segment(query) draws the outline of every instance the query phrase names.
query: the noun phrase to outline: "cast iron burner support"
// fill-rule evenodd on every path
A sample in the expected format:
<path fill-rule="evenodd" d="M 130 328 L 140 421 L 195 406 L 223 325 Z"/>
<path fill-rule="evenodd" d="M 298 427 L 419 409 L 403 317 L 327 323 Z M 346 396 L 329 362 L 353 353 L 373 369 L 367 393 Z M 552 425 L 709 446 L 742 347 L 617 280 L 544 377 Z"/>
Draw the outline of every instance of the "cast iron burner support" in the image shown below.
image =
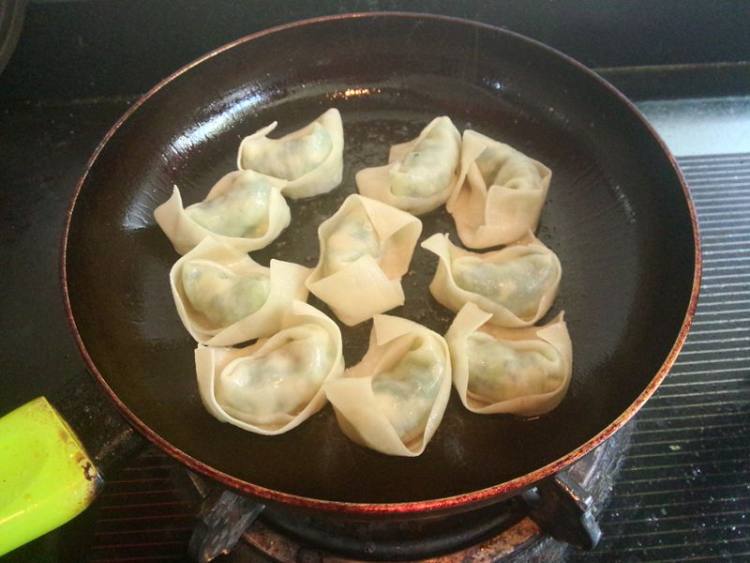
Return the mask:
<path fill-rule="evenodd" d="M 483 559 L 479 554 L 489 548 L 498 556 L 513 555 L 520 549 L 544 549 L 543 534 L 584 549 L 594 548 L 602 535 L 594 517 L 609 492 L 622 452 L 629 441 L 632 428 L 631 423 L 612 438 L 568 469 L 524 492 L 518 497 L 502 503 L 502 508 L 489 507 L 461 517 L 468 520 L 473 513 L 483 521 L 475 530 L 475 537 L 459 531 L 449 538 L 427 539 L 418 538 L 393 546 L 378 546 L 376 542 L 365 542 L 373 545 L 361 545 L 359 551 L 368 558 L 411 559 L 463 549 L 460 559 Z M 261 504 L 226 490 L 209 485 L 200 477 L 191 473 L 189 478 L 204 500 L 190 544 L 190 555 L 194 561 L 209 561 L 221 554 L 229 553 L 243 535 L 246 542 L 263 551 L 274 550 L 281 560 L 295 558 L 294 553 L 310 550 L 291 538 L 300 536 L 305 544 L 307 527 L 315 528 L 306 522 L 297 527 L 284 524 L 285 516 L 268 511 L 263 519 L 270 520 L 272 528 L 260 521 L 252 525 L 265 508 Z M 344 555 L 354 555 L 352 546 L 343 539 L 337 538 L 335 528 L 323 528 L 319 527 L 313 531 L 328 537 L 328 551 L 344 551 Z M 596 503 L 586 489 L 592 490 Z M 487 539 L 494 529 L 495 537 Z"/>
<path fill-rule="evenodd" d="M 272 521 L 279 528 L 313 544 L 320 543 L 333 552 L 356 557 L 362 554 L 374 559 L 420 558 L 456 550 L 481 540 L 489 534 L 504 529 L 522 513 L 516 504 L 499 508 L 495 506 L 453 518 L 446 517 L 442 532 L 434 530 L 434 526 L 418 527 L 413 538 L 394 529 L 390 537 L 378 542 L 368 538 L 382 532 L 382 527 L 396 527 L 389 523 L 382 525 L 353 523 L 339 530 L 312 519 L 304 519 L 295 525 L 283 525 L 286 519 L 283 513 L 273 517 Z M 528 516 L 546 533 L 557 539 L 584 549 L 592 549 L 602 535 L 591 512 L 592 500 L 564 471 L 554 477 L 522 493 L 520 497 L 527 505 Z M 219 487 L 207 491 L 189 545 L 189 552 L 192 560 L 205 563 L 231 551 L 242 536 L 264 510 L 265 506 L 240 495 Z M 465 531 L 460 524 L 466 524 Z"/>
<path fill-rule="evenodd" d="M 216 489 L 209 491 L 202 504 L 198 516 L 198 522 L 193 531 L 188 548 L 189 554 L 191 559 L 202 563 L 211 561 L 220 555 L 230 553 L 244 533 L 255 521 L 266 506 L 227 490 Z"/>
<path fill-rule="evenodd" d="M 593 501 L 592 496 L 571 477 L 567 471 L 563 471 L 537 485 L 522 492 L 521 497 L 529 507 L 529 516 L 539 525 L 541 529 L 556 539 L 586 550 L 594 549 L 601 538 L 601 529 L 592 513 Z"/>

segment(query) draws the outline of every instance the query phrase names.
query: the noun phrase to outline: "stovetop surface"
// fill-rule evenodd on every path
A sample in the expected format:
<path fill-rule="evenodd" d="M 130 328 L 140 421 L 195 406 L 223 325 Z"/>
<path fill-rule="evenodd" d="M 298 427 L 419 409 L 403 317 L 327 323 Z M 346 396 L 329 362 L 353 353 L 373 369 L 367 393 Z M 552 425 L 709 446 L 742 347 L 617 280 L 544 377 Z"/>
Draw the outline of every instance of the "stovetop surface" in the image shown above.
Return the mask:
<path fill-rule="evenodd" d="M 677 155 L 698 210 L 703 245 L 704 277 L 697 315 L 687 342 L 670 375 L 635 419 L 635 430 L 610 500 L 598 518 L 605 536 L 598 548 L 591 553 L 569 552 L 571 561 L 750 559 L 750 442 L 746 439 L 750 428 L 750 97 L 731 97 L 638 102 Z M 102 397 L 83 367 L 66 326 L 58 280 L 59 245 L 69 197 L 87 159 L 106 130 L 132 102 L 132 96 L 107 95 L 97 98 L 64 97 L 55 101 L 4 101 L 0 111 L 0 217 L 4 225 L 0 239 L 0 264 L 6 272 L 0 299 L 0 331 L 3 336 L 3 361 L 0 413 L 40 394 L 63 401 L 73 396 Z M 183 559 L 195 507 L 170 484 L 178 465 L 150 446 L 109 475 L 107 489 L 94 506 L 68 525 L 9 555 L 7 561 L 150 561 Z M 94 448 L 125 432 L 126 425 L 108 411 L 104 424 L 95 405 L 81 412 L 65 413 Z M 649 89 L 638 85 L 653 79 L 653 69 L 635 70 L 623 79 L 621 71 L 602 70 L 602 74 L 640 93 Z"/>

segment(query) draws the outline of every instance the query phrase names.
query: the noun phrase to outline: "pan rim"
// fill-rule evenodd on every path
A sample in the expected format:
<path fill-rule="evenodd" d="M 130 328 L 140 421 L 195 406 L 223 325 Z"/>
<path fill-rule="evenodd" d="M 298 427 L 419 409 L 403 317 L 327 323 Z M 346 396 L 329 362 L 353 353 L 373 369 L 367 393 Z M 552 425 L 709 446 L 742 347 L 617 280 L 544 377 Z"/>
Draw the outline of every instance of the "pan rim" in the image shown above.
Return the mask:
<path fill-rule="evenodd" d="M 654 393 L 671 369 L 686 339 L 695 314 L 701 285 L 702 259 L 697 215 L 685 179 L 674 157 L 662 139 L 633 103 L 611 84 L 575 59 L 547 45 L 518 33 L 480 22 L 449 16 L 415 12 L 381 11 L 327 15 L 283 24 L 241 37 L 217 48 L 183 66 L 159 82 L 134 102 L 106 133 L 88 160 L 72 195 L 66 214 L 60 249 L 60 275 L 66 318 L 78 349 L 88 369 L 118 409 L 135 428 L 150 441 L 187 467 L 242 492 L 260 499 L 298 507 L 352 515 L 420 514 L 445 511 L 464 506 L 484 504 L 509 496 L 553 475 L 573 463 L 608 439 L 628 422 Z M 157 92 L 196 66 L 239 45 L 274 33 L 341 20 L 368 19 L 387 18 L 442 21 L 509 35 L 563 60 L 598 83 L 629 110 L 656 142 L 668 160 L 682 189 L 690 217 L 695 251 L 692 288 L 687 308 L 677 336 L 663 363 L 646 387 L 618 417 L 596 435 L 565 455 L 529 473 L 483 489 L 437 499 L 384 503 L 357 503 L 313 498 L 274 490 L 242 480 L 214 468 L 173 445 L 148 426 L 121 400 L 110 386 L 90 355 L 77 326 L 72 307 L 68 285 L 67 260 L 68 242 L 73 216 L 80 193 L 101 152 L 126 121 Z"/>

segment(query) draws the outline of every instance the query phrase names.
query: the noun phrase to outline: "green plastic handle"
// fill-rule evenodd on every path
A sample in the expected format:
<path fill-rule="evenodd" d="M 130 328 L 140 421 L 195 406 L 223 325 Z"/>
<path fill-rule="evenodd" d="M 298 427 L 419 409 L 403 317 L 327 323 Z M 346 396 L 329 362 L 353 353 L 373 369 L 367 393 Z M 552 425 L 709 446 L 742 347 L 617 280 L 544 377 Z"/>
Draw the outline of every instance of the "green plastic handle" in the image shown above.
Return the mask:
<path fill-rule="evenodd" d="M 61 416 L 44 397 L 40 397 L 0 418 L 0 556 L 60 526 L 84 510 L 92 502 L 101 486 L 102 479 L 77 437 Z"/>

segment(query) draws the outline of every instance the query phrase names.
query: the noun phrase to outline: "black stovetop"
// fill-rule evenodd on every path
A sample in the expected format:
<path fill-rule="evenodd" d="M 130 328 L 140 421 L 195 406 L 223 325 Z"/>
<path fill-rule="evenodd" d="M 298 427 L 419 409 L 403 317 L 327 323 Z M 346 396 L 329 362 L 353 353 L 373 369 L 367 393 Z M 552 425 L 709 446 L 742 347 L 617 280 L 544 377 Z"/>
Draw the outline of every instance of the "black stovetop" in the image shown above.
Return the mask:
<path fill-rule="evenodd" d="M 750 557 L 750 447 L 746 438 L 750 425 L 750 66 L 741 60 L 722 60 L 721 45 L 712 47 L 714 60 L 680 62 L 677 51 L 689 59 L 689 49 L 673 38 L 672 59 L 627 60 L 599 53 L 587 59 L 585 37 L 574 41 L 533 26 L 515 2 L 509 2 L 511 27 L 545 39 L 589 63 L 634 98 L 680 159 L 699 213 L 705 261 L 703 289 L 693 330 L 670 376 L 637 417 L 631 444 L 610 500 L 599 517 L 605 538 L 593 553 L 571 553 L 572 560 L 691 560 Z M 6 273 L 0 299 L 3 367 L 0 377 L 0 413 L 43 393 L 58 405 L 104 464 L 129 448 L 141 446 L 86 373 L 67 330 L 58 281 L 58 250 L 68 199 L 88 157 L 106 130 L 144 87 L 206 49 L 261 26 L 296 17 L 288 7 L 242 27 L 231 15 L 236 11 L 249 18 L 253 14 L 231 2 L 172 3 L 161 17 L 198 19 L 213 10 L 203 43 L 173 32 L 155 42 L 166 51 L 153 50 L 140 75 L 137 61 L 123 62 L 123 46 L 108 46 L 103 38 L 109 32 L 132 40 L 149 41 L 146 31 L 121 31 L 142 17 L 155 30 L 153 4 L 132 2 L 128 14 L 111 10 L 124 4 L 102 0 L 95 2 L 32 2 L 18 52 L 0 81 L 0 211 L 4 226 L 0 240 L 0 262 Z M 124 466 L 110 468 L 108 492 L 95 506 L 61 529 L 10 555 L 7 560 L 137 560 L 147 557 L 181 558 L 184 551 L 191 516 L 181 498 L 163 484 L 175 465 L 150 448 L 125 457 Z M 432 2 L 432 9 L 502 23 L 498 9 L 453 10 L 444 2 Z M 329 11 L 361 10 L 370 7 L 355 1 L 331 3 Z M 155 543 L 146 534 L 167 521 L 174 530 Z M 112 528 L 94 536 L 95 522 L 103 516 L 113 519 Z M 60 50 L 54 52 L 50 31 L 61 32 Z M 403 2 L 375 2 L 381 8 L 405 7 Z M 89 406 L 83 410 L 65 410 L 83 398 Z M 748 58 L 747 40 L 732 52 Z M 722 41 L 736 40 L 727 22 Z M 607 19 L 591 16 L 584 23 L 597 26 Z M 100 27 L 90 33 L 83 18 L 88 18 Z M 615 2 L 604 2 L 605 8 L 617 11 Z M 305 2 L 305 16 L 316 9 Z M 132 548 L 134 534 L 143 546 Z"/>

